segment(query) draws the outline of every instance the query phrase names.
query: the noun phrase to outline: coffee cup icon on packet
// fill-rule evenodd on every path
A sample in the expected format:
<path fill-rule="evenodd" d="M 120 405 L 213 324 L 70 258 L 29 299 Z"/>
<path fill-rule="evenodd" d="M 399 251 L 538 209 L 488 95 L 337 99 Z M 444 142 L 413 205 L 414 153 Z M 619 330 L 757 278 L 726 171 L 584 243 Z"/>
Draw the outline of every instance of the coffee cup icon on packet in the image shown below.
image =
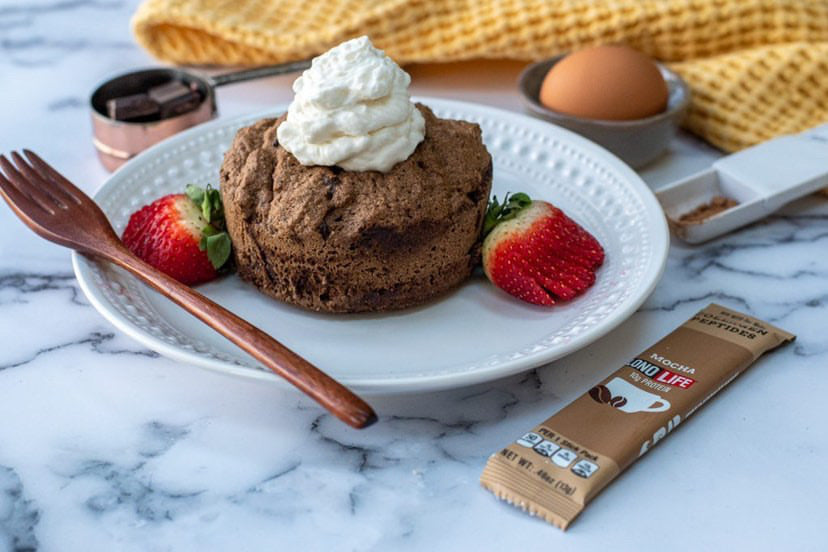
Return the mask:
<path fill-rule="evenodd" d="M 627 381 L 619 377 L 615 377 L 604 386 L 610 391 L 612 398 L 610 404 L 620 410 L 627 413 L 648 412 L 662 412 L 668 410 L 671 405 L 669 401 L 656 394 L 643 390 Z M 626 401 L 616 401 L 616 398 L 622 398 Z"/>

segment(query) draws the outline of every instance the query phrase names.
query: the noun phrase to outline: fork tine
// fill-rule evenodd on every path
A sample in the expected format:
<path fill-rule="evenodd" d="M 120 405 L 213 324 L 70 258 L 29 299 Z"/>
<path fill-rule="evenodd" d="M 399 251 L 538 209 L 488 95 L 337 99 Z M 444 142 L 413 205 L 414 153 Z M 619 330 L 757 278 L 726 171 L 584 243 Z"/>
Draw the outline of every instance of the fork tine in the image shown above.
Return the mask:
<path fill-rule="evenodd" d="M 43 211 L 43 208 L 24 194 L 0 172 L 0 193 L 9 205 L 20 218 L 33 220 L 33 214 L 38 211 Z"/>
<path fill-rule="evenodd" d="M 33 166 L 36 171 L 46 180 L 51 182 L 69 198 L 79 205 L 82 204 L 81 198 L 87 195 L 80 190 L 60 173 L 35 153 L 27 149 L 23 149 L 23 153 Z"/>
<path fill-rule="evenodd" d="M 38 172 L 34 170 L 24 158 L 14 150 L 11 154 L 12 160 L 20 172 L 27 178 L 31 186 L 35 187 L 41 192 L 52 200 L 59 207 L 63 209 L 67 209 L 65 194 L 55 193 L 57 187 L 52 183 L 42 178 Z"/>
<path fill-rule="evenodd" d="M 40 206 L 44 210 L 50 214 L 55 214 L 56 205 L 51 198 L 29 182 L 12 164 L 5 156 L 0 155 L 0 167 L 8 180 L 18 191 L 29 198 Z"/>

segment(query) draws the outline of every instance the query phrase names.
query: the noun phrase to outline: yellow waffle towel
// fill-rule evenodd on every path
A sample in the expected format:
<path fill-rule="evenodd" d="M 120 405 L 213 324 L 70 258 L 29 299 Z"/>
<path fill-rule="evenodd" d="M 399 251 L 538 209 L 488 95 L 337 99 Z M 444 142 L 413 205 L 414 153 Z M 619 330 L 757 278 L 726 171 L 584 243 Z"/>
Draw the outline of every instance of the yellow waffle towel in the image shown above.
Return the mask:
<path fill-rule="evenodd" d="M 540 59 L 588 45 L 624 42 L 668 64 L 688 82 L 695 94 L 685 126 L 717 146 L 730 152 L 782 134 L 797 132 L 828 120 L 828 0 L 165 0 L 145 0 L 133 18 L 133 29 L 138 41 L 153 55 L 165 61 L 183 64 L 257 65 L 305 58 L 316 55 L 349 38 L 365 34 L 399 63 L 448 61 L 478 58 Z"/>

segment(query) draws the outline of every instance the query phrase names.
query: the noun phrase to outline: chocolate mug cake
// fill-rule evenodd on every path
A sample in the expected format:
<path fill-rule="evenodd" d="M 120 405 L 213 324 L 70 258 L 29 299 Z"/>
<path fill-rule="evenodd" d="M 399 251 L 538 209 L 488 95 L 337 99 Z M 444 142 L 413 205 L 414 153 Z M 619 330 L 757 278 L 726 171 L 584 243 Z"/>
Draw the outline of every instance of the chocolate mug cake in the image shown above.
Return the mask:
<path fill-rule="evenodd" d="M 491 188 L 492 163 L 477 124 L 437 118 L 426 106 L 413 104 L 407 94 L 408 75 L 364 37 L 346 42 L 314 60 L 313 65 L 293 84 L 297 95 L 287 114 L 277 119 L 265 119 L 239 131 L 221 167 L 221 193 L 239 275 L 273 297 L 314 311 L 337 312 L 385 311 L 418 305 L 451 289 L 469 277 L 479 260 L 480 234 Z"/>

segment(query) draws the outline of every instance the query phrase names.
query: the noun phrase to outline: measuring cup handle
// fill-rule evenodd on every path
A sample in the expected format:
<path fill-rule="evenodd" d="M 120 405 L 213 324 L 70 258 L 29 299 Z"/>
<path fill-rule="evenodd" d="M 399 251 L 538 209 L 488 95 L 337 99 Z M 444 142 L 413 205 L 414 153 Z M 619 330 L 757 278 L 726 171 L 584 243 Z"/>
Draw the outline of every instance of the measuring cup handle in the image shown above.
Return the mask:
<path fill-rule="evenodd" d="M 267 66 L 258 67 L 214 76 L 209 78 L 209 82 L 215 87 L 266 77 L 280 75 L 304 70 L 310 67 L 310 60 L 299 61 Z"/>

